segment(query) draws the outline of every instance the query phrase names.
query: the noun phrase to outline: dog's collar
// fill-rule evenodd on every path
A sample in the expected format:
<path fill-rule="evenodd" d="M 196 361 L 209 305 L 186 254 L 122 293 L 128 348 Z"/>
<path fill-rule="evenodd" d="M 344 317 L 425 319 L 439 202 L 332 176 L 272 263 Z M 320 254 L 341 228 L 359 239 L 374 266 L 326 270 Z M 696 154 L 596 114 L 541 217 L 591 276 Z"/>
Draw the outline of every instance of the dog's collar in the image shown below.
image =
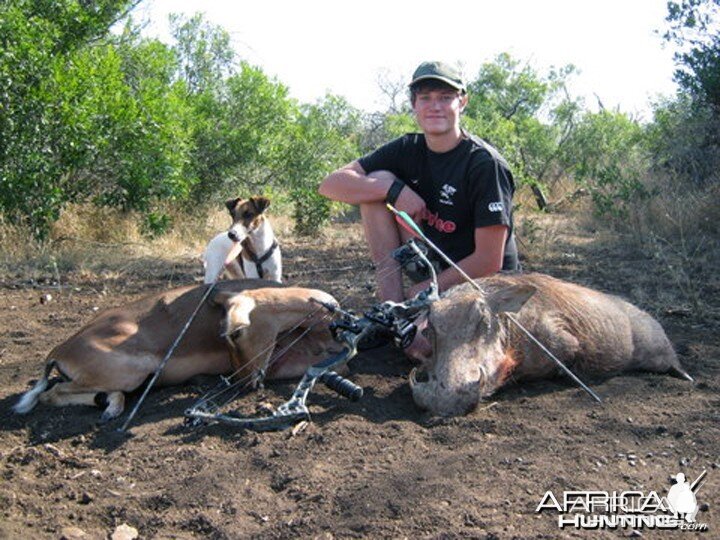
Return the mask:
<path fill-rule="evenodd" d="M 264 278 L 264 273 L 263 263 L 268 260 L 279 246 L 277 240 L 275 239 L 270 247 L 262 256 L 258 257 L 253 248 L 251 243 L 247 237 L 243 242 L 243 249 L 242 254 L 247 256 L 255 265 L 259 278 Z"/>

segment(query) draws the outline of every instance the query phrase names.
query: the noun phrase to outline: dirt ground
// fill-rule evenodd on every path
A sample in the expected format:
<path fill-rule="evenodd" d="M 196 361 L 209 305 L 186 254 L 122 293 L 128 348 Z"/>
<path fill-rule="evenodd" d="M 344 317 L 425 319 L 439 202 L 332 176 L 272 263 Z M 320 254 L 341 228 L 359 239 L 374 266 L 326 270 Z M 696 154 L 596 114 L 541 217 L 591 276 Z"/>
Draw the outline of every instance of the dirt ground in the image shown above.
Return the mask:
<path fill-rule="evenodd" d="M 86 538 L 108 538 L 122 523 L 138 529 L 141 538 L 574 538 L 579 537 L 720 538 L 720 322 L 718 270 L 707 269 L 707 280 L 699 290 L 706 309 L 701 313 L 675 302 L 673 274 L 654 259 L 607 240 L 600 234 L 571 224 L 534 251 L 544 255 L 526 258 L 525 269 L 541 271 L 626 297 L 659 317 L 696 384 L 664 376 L 637 374 L 587 381 L 606 401 L 600 406 L 565 379 L 505 388 L 471 415 L 453 419 L 433 418 L 414 407 L 407 379 L 411 364 L 390 346 L 361 354 L 350 363 L 350 378 L 365 388 L 365 397 L 355 404 L 321 387 L 309 395 L 313 422 L 299 433 L 243 433 L 226 426 L 191 428 L 183 424 L 183 411 L 218 381 L 211 378 L 151 392 L 127 436 L 117 432 L 120 422 L 98 427 L 99 410 L 87 407 L 52 409 L 40 405 L 27 416 L 16 416 L 9 409 L 40 373 L 45 354 L 100 311 L 155 291 L 202 280 L 197 261 L 146 261 L 142 271 L 114 271 L 98 277 L 75 272 L 62 275 L 59 289 L 50 275 L 33 277 L 7 269 L 0 285 L 0 377 L 4 390 L 0 399 L 0 538 L 59 538 L 72 526 L 86 533 Z M 587 531 L 558 527 L 557 513 L 535 511 L 547 490 L 561 498 L 564 490 L 655 491 L 664 496 L 671 485 L 670 476 L 682 472 L 691 480 L 707 469 L 706 481 L 697 495 L 701 510 L 696 521 L 708 524 L 708 532 L 638 529 Z M 371 274 L 357 226 L 337 225 L 333 238 L 283 241 L 287 282 L 321 287 L 356 309 L 370 304 Z M 250 412 L 259 401 L 281 404 L 295 385 L 280 383 L 241 397 L 233 405 Z"/>

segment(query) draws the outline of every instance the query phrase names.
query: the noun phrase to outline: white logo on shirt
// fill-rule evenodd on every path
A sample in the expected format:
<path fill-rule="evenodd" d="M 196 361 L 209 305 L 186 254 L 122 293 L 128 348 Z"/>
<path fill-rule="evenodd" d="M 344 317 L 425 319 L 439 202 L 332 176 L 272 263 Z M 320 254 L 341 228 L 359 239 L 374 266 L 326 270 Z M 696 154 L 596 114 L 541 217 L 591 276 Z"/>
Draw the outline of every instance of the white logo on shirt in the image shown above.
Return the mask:
<path fill-rule="evenodd" d="M 488 205 L 489 212 L 499 212 L 503 211 L 503 203 L 501 202 L 493 202 Z"/>
<path fill-rule="evenodd" d="M 451 199 L 457 190 L 456 188 L 451 186 L 448 184 L 444 184 L 441 189 L 440 194 L 440 198 L 439 203 L 447 205 L 455 205 Z"/>

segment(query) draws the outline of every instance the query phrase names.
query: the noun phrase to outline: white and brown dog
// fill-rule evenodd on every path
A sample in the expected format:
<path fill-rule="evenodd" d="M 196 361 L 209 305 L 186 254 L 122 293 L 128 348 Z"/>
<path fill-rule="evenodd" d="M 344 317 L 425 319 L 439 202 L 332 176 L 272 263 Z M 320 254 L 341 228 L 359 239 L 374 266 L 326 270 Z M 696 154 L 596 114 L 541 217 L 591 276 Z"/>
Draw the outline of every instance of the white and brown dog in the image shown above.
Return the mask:
<path fill-rule="evenodd" d="M 231 215 L 233 222 L 229 230 L 218 234 L 209 242 L 204 253 L 205 283 L 211 283 L 217 280 L 223 273 L 234 279 L 244 278 L 258 278 L 281 282 L 282 278 L 281 252 L 269 221 L 264 214 L 271 202 L 267 197 L 252 197 L 248 199 L 237 198 L 226 201 L 226 206 Z"/>

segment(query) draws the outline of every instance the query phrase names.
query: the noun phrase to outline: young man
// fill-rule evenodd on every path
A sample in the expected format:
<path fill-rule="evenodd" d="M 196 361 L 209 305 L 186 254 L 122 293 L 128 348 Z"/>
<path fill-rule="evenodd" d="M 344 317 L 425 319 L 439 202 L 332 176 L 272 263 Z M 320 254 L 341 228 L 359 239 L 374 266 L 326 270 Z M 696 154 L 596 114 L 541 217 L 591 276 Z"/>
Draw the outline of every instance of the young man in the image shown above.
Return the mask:
<path fill-rule="evenodd" d="M 397 224 L 385 205 L 387 201 L 409 214 L 429 238 L 468 274 L 474 278 L 490 275 L 500 270 L 518 270 L 519 264 L 513 232 L 512 201 L 514 182 L 506 162 L 492 146 L 460 129 L 460 116 L 468 100 L 465 84 L 457 70 L 441 62 L 424 62 L 415 70 L 409 87 L 414 114 L 422 133 L 409 134 L 394 140 L 327 176 L 320 185 L 319 192 L 331 199 L 359 205 L 365 234 L 376 269 L 380 298 L 384 300 L 401 301 L 412 296 L 427 286 L 427 282 L 421 282 L 404 291 L 399 265 L 389 254 L 410 235 Z M 464 280 L 454 268 L 446 268 L 437 276 L 441 292 Z M 428 354 L 429 344 L 420 336 L 406 352 L 411 356 L 418 357 Z"/>

